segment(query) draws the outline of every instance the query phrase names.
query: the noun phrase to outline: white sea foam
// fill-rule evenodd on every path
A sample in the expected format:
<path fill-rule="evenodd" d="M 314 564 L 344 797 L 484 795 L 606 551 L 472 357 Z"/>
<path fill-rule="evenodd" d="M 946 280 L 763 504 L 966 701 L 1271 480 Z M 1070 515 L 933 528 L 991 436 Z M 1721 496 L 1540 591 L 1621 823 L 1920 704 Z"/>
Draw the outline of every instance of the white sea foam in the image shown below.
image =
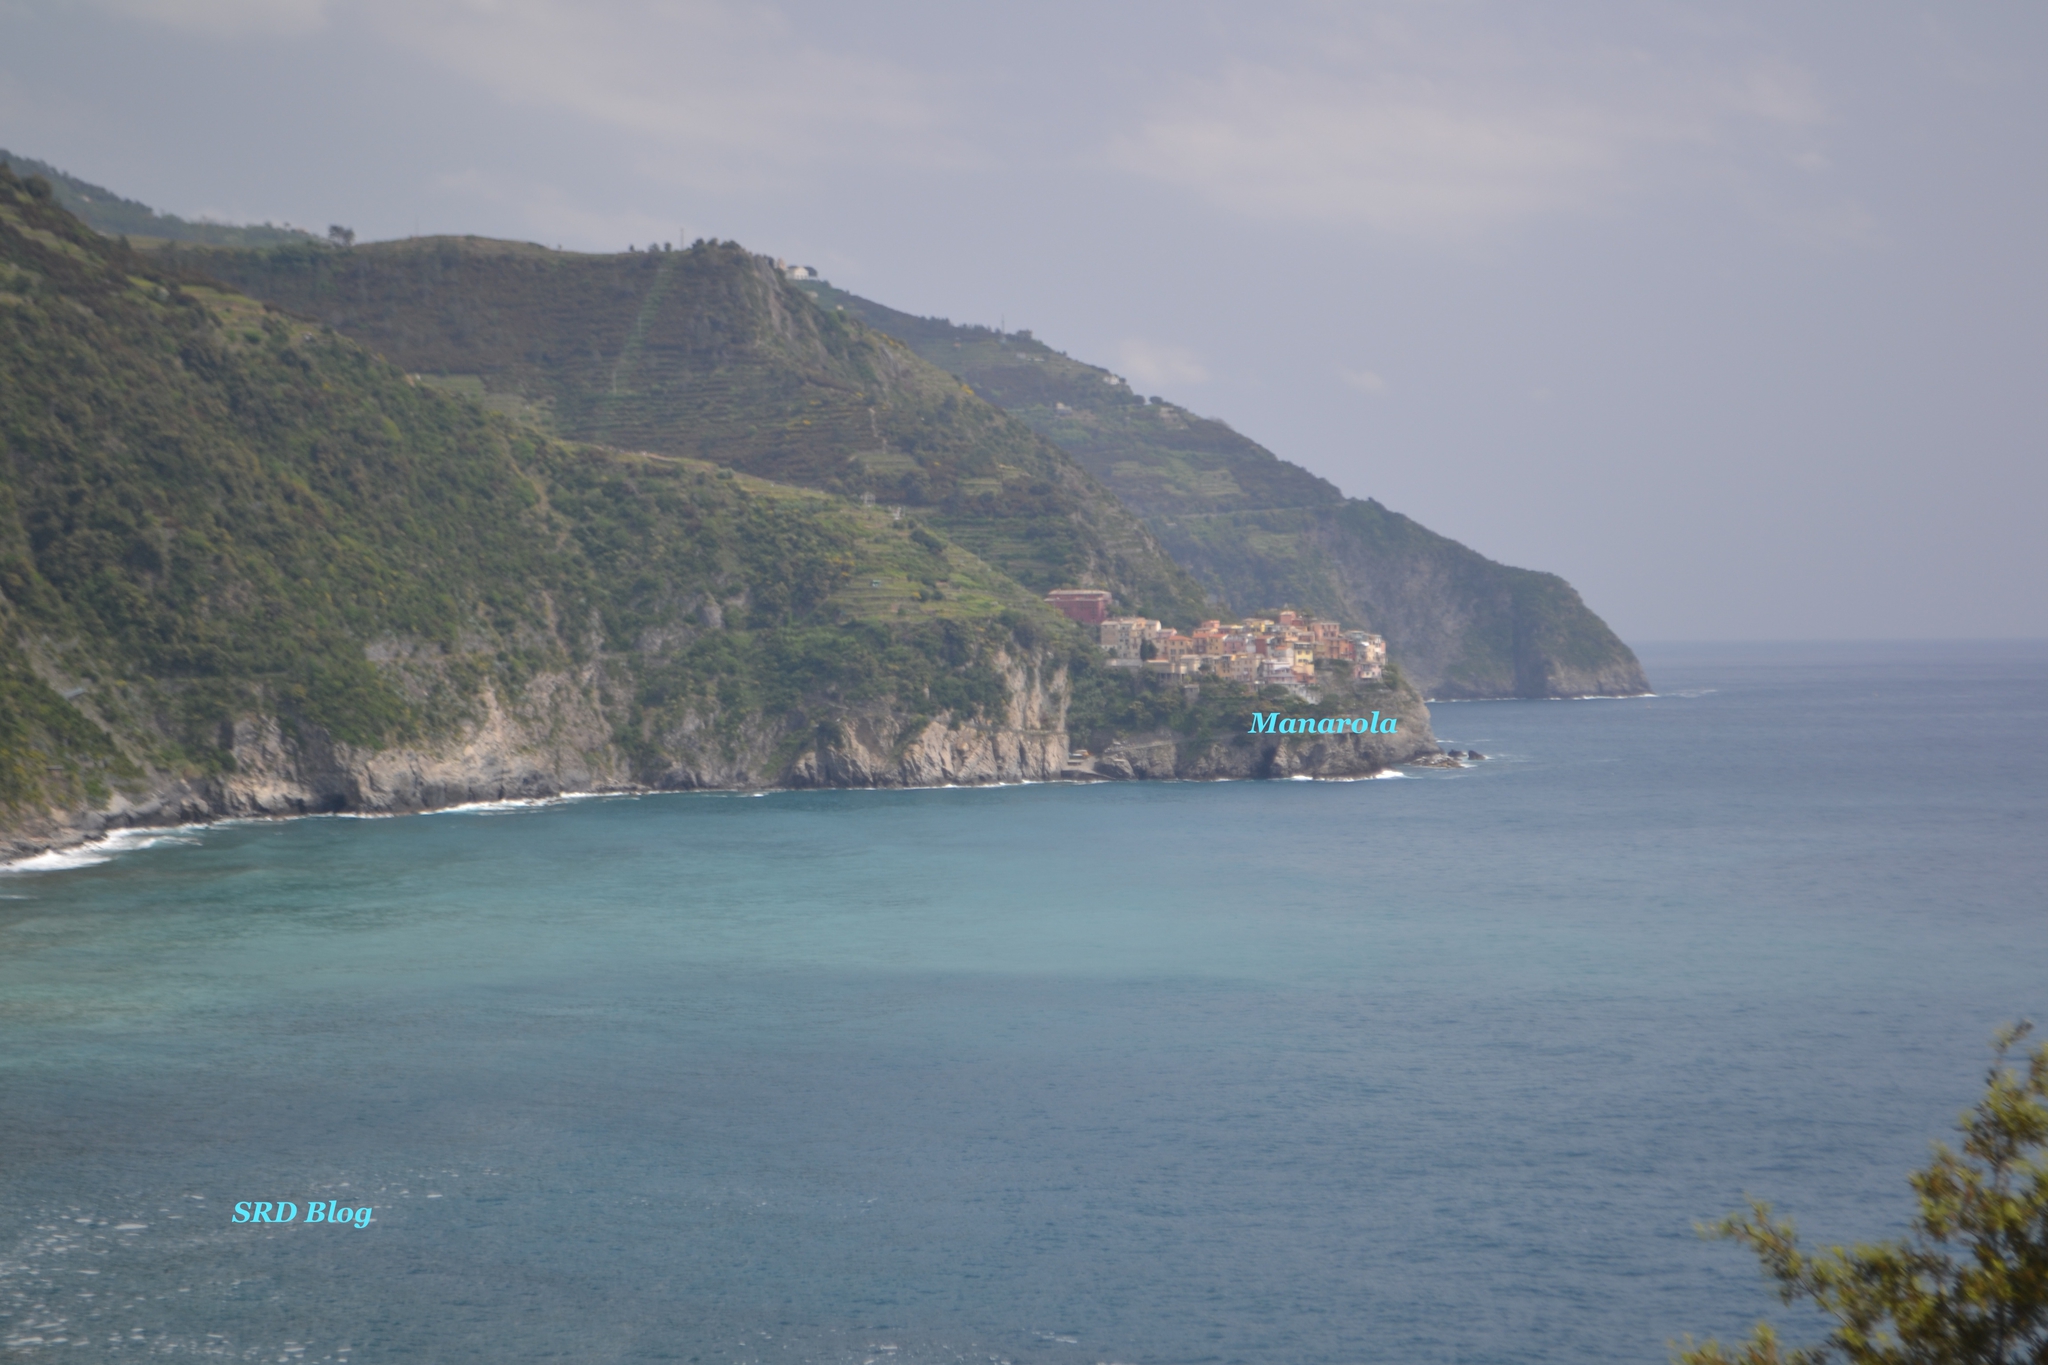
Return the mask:
<path fill-rule="evenodd" d="M 106 847 L 107 840 L 60 850 L 53 850 L 19 859 L 0 866 L 0 873 L 47 872 L 92 866 L 110 861 L 115 851 Z"/>
<path fill-rule="evenodd" d="M 1012 781 L 918 784 L 895 786 L 768 787 L 756 790 L 700 789 L 644 793 L 650 795 L 696 797 L 702 799 L 754 799 L 787 794 L 856 793 L 878 794 L 883 793 L 996 790 L 1044 785 L 1085 785 L 1089 784 L 1035 779 L 1020 779 Z"/>
<path fill-rule="evenodd" d="M 582 800 L 598 799 L 619 794 L 602 792 L 571 792 L 546 797 L 505 799 L 458 804 L 415 813 L 423 815 L 468 814 L 493 814 L 545 808 Z"/>
<path fill-rule="evenodd" d="M 0 875 L 74 870 L 106 863 L 122 853 L 168 844 L 194 844 L 203 829 L 302 819 L 377 820 L 452 814 L 511 814 L 596 799 L 635 799 L 649 795 L 693 796 L 732 799 L 757 799 L 798 790 L 887 791 L 973 790 L 1063 784 L 1026 779 L 1006 782 L 937 784 L 932 786 L 829 788 L 770 788 L 752 791 L 714 790 L 659 792 L 581 791 L 542 797 L 471 802 L 420 811 L 338 811 L 288 815 L 231 817 L 209 822 L 166 827 L 118 830 L 84 843 L 0 863 Z M 1293 781 L 1359 781 L 1406 777 L 1401 771 L 1387 770 L 1361 777 L 1320 778 L 1304 774 L 1290 776 Z M 0 895 L 0 899 L 26 899 L 20 896 Z M 1223 778 L 1203 781 L 1252 780 Z"/>
<path fill-rule="evenodd" d="M 184 825 L 169 828 L 117 830 L 91 842 L 63 849 L 52 850 L 0 864 L 0 874 L 59 871 L 98 865 L 108 862 L 120 854 L 165 844 L 184 845 L 199 842 L 194 836 L 203 826 Z"/>
<path fill-rule="evenodd" d="M 1410 775 L 1392 768 L 1372 773 L 1352 776 L 1320 776 L 1308 774 L 1292 774 L 1283 780 L 1299 782 L 1346 783 L 1405 778 Z M 1254 781 L 1259 779 L 1246 779 L 1229 778 L 1225 779 L 1204 779 L 1204 781 Z"/>
<path fill-rule="evenodd" d="M 1409 774 L 1395 770 L 1389 769 L 1369 774 L 1352 776 L 1314 777 L 1294 776 L 1288 780 L 1309 780 L 1327 783 L 1346 783 L 1363 782 L 1390 779 L 1407 778 Z"/>

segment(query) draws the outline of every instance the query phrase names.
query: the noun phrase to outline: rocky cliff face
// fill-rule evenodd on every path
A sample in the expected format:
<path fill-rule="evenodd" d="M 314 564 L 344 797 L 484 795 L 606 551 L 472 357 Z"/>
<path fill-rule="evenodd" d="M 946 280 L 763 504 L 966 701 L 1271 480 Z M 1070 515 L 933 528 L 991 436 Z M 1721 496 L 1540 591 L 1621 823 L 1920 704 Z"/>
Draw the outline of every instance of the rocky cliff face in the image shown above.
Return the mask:
<path fill-rule="evenodd" d="M 1152 729 L 1227 734 L 1248 693 L 1104 679 L 1088 636 L 1019 583 L 913 516 L 826 491 L 790 488 L 682 457 L 567 445 L 419 383 L 348 341 L 108 243 L 0 166 L 0 853 L 14 855 L 119 827 L 238 816 L 400 811 L 569 791 L 1009 781 L 1061 776 L 1072 718 L 1091 744 Z M 782 288 L 749 263 L 705 260 L 703 283 Z M 838 339 L 888 353 L 913 377 L 930 369 L 856 328 Z M 1061 528 L 1059 507 L 1018 504 L 1021 529 Z M 808 300 L 774 293 L 817 334 L 834 327 Z M 990 409 L 974 419 L 1033 449 L 1043 443 Z"/>
<path fill-rule="evenodd" d="M 681 458 L 566 445 L 415 381 L 354 344 L 100 239 L 51 201 L 49 187 L 0 170 L 0 842 L 15 853 L 115 826 L 244 815 L 403 810 L 582 789 L 973 780 L 1056 773 L 1063 704 L 1045 701 L 1084 637 L 1034 594 L 911 516 Z M 730 270 L 699 260 L 713 278 L 750 287 L 830 330 L 816 308 L 731 252 Z M 928 370 L 895 343 L 875 343 L 904 369 Z"/>
<path fill-rule="evenodd" d="M 620 682 L 600 666 L 531 679 L 515 704 L 487 691 L 478 717 L 440 744 L 369 749 L 342 743 L 318 730 L 286 725 L 273 715 L 248 715 L 232 725 L 230 772 L 204 779 L 152 772 L 101 802 L 82 802 L 23 813 L 0 832 L 0 861 L 78 842 L 111 830 L 235 818 L 344 812 L 401 814 L 481 801 L 541 798 L 573 792 L 761 788 L 765 787 L 953 785 L 1057 778 L 1065 762 L 1063 673 L 1029 660 L 1009 668 L 1010 712 L 1021 724 L 988 723 L 945 715 L 908 721 L 880 706 L 829 724 L 806 746 L 785 727 L 709 713 L 687 718 L 654 762 L 621 749 L 605 702 Z"/>
<path fill-rule="evenodd" d="M 1044 653 L 1015 656 L 1004 651 L 994 659 L 1005 692 L 998 719 L 972 718 L 945 711 L 930 717 L 911 715 L 901 703 L 849 706 L 805 730 L 759 723 L 732 724 L 714 713 L 692 713 L 673 720 L 656 738 L 660 757 L 638 764 L 632 785 L 651 790 L 736 789 L 771 787 L 891 787 L 965 785 L 1058 778 L 1069 750 L 1065 724 L 1068 695 L 1066 669 L 1059 658 Z"/>
<path fill-rule="evenodd" d="M 1121 738 L 1111 742 L 1092 762 L 1092 773 L 1103 778 L 1196 780 L 1366 777 L 1405 765 L 1443 762 L 1430 728 L 1427 707 L 1410 691 L 1386 712 L 1399 722 L 1395 734 L 1321 734 L 1233 733 L 1192 739 L 1167 732 Z"/>
<path fill-rule="evenodd" d="M 1398 735 L 1230 735 L 1195 739 L 1166 732 L 1120 738 L 1089 762 L 1070 760 L 1068 673 L 1059 655 L 999 656 L 1006 696 L 999 722 L 942 715 L 906 718 L 895 706 L 856 707 L 808 731 L 710 712 L 687 715 L 662 735 L 657 756 L 620 747 L 615 715 L 622 677 L 601 663 L 533 679 L 511 703 L 488 691 L 477 717 L 441 743 L 375 749 L 353 746 L 271 715 L 246 715 L 232 725 L 230 772 L 204 778 L 153 773 L 102 802 L 78 802 L 24 813 L 0 831 L 0 862 L 87 840 L 113 830 L 239 818 L 347 812 L 397 814 L 483 801 L 544 798 L 573 792 L 826 787 L 904 787 L 1095 779 L 1192 780 L 1359 777 L 1438 758 L 1426 710 L 1417 700 L 1402 708 Z"/>
<path fill-rule="evenodd" d="M 1291 540 L 1301 558 L 1317 564 L 1345 606 L 1376 622 L 1393 650 L 1398 641 L 1400 667 L 1429 696 L 1448 699 L 1641 695 L 1651 688 L 1633 652 L 1584 603 L 1569 583 L 1557 575 L 1499 565 L 1371 501 L 1350 500 L 1342 506 L 1239 514 L 1231 527 L 1206 526 L 1188 535 L 1190 559 L 1216 551 L 1234 528 L 1265 544 Z"/>
<path fill-rule="evenodd" d="M 77 801 L 13 813 L 0 832 L 0 860 L 67 845 L 113 830 L 235 818 L 346 812 L 398 814 L 478 801 L 543 797 L 574 791 L 629 789 L 636 785 L 601 711 L 597 670 L 536 677 L 512 706 L 487 689 L 477 718 L 443 742 L 419 747 L 365 748 L 340 742 L 318 728 L 286 724 L 273 714 L 247 714 L 232 723 L 227 771 L 203 778 L 144 768 L 141 779 L 123 783 L 103 801 Z"/>
<path fill-rule="evenodd" d="M 1059 777 L 1066 766 L 1070 742 L 1064 725 L 1069 694 L 1065 669 L 1046 659 L 1016 659 L 1000 659 L 1007 696 L 1004 723 L 997 725 L 945 716 L 909 725 L 885 714 L 875 714 L 836 728 L 786 767 L 778 786 L 937 786 L 1049 780 Z"/>

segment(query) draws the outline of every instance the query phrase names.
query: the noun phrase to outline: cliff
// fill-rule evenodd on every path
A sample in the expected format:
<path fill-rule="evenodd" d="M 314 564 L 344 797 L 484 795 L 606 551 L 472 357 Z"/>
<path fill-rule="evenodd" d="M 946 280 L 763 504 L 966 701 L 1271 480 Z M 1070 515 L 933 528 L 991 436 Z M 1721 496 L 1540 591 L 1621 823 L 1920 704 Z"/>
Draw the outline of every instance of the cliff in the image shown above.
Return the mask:
<path fill-rule="evenodd" d="M 1106 778 L 1257 779 L 1298 776 L 1349 777 L 1370 775 L 1399 765 L 1437 762 L 1439 756 L 1425 703 L 1396 666 L 1381 679 L 1353 681 L 1343 674 L 1325 679 L 1306 697 L 1286 689 L 1143 675 L 1084 657 L 1073 666 L 1068 727 L 1076 744 L 1093 755 L 1076 766 L 1088 775 Z M 1252 733 L 1254 713 L 1317 721 L 1377 715 L 1396 724 L 1393 733 Z"/>
<path fill-rule="evenodd" d="M 0 171 L 0 857 L 70 841 L 108 827 L 259 814 L 400 810 L 579 790 L 974 782 L 1055 778 L 1067 767 L 1069 725 L 1131 726 L 1251 703 L 1250 693 L 1129 682 L 1124 715 L 1105 703 L 1096 652 L 1079 628 L 923 517 L 750 477 L 700 460 L 566 443 L 413 379 L 353 342 L 96 236 L 55 204 L 47 186 Z"/>
<path fill-rule="evenodd" d="M 31 802 L 0 811 L 0 860 L 78 842 L 109 829 L 328 812 L 404 813 L 480 801 L 546 797 L 575 792 L 826 786 L 937 786 L 1058 779 L 1068 765 L 1060 678 L 1038 678 L 1043 661 L 1028 659 L 1011 668 L 1005 712 L 1050 723 L 1050 729 L 982 717 L 912 716 L 876 708 L 804 730 L 750 716 L 739 723 L 716 707 L 674 716 L 671 742 L 652 766 L 614 734 L 622 680 L 603 667 L 535 677 L 511 703 L 486 688 L 475 716 L 444 736 L 386 747 L 352 745 L 252 707 L 229 723 L 223 764 L 211 773 L 140 767 L 98 798 Z M 114 735 L 117 753 L 155 736 Z"/>
<path fill-rule="evenodd" d="M 1287 606 L 1374 629 L 1424 695 L 1446 698 L 1539 697 L 1642 694 L 1650 686 L 1634 654 L 1557 575 L 1504 566 L 1371 500 L 1346 498 L 1335 486 L 1217 422 L 1155 398 L 1148 402 L 1108 371 L 1069 358 L 1023 333 L 1005 333 L 906 314 L 821 284 L 804 285 L 828 308 L 841 309 L 902 340 L 927 359 L 962 377 L 978 395 L 1024 420 L 1097 476 L 1142 518 L 1163 547 L 1215 596 L 1247 611 Z"/>
<path fill-rule="evenodd" d="M 1192 737 L 1171 732 L 1114 736 L 1087 767 L 1094 775 L 1114 779 L 1263 780 L 1297 777 L 1328 779 L 1373 776 L 1401 766 L 1444 762 L 1429 734 L 1426 716 L 1416 717 L 1416 729 L 1396 735 L 1274 735 L 1239 732 Z"/>

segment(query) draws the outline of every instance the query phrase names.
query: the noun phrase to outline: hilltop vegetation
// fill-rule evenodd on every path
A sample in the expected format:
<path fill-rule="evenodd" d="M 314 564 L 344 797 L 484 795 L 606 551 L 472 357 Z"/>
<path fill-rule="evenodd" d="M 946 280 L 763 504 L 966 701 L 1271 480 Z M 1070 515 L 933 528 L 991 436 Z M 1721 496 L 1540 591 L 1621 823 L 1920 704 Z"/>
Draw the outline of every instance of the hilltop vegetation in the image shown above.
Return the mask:
<path fill-rule="evenodd" d="M 1146 400 L 1104 369 L 1073 360 L 1029 336 L 911 316 L 819 283 L 803 285 L 828 309 L 842 310 L 907 343 L 925 359 L 964 378 L 980 396 L 1024 420 L 1084 465 L 1142 517 L 1163 546 L 1216 596 L 1244 608 L 1289 605 L 1380 632 L 1407 673 L 1426 694 L 1441 697 L 1538 696 L 1645 692 L 1649 687 L 1633 654 L 1557 575 L 1502 566 L 1370 499 L 1347 499 L 1334 485 L 1280 458 L 1225 425 L 1156 399 Z"/>
<path fill-rule="evenodd" d="M 1500 565 L 1368 499 L 1356 499 L 1217 422 L 1134 392 L 1105 370 L 1072 360 L 1029 337 L 911 316 L 818 283 L 791 284 L 766 260 L 725 242 L 594 257 L 481 238 L 420 239 L 341 250 L 295 230 L 185 223 L 24 158 L 51 177 L 57 200 L 103 232 L 173 240 L 151 256 L 168 273 L 200 271 L 301 316 L 318 318 L 432 385 L 554 436 L 712 461 L 765 478 L 905 507 L 1036 594 L 1057 586 L 1106 586 L 1125 610 L 1184 627 L 1221 610 L 1287 605 L 1379 631 L 1422 690 L 1444 697 L 1613 693 L 1648 689 L 1636 658 L 1559 576 Z"/>
<path fill-rule="evenodd" d="M 186 269 L 193 253 L 146 253 L 93 232 L 57 204 L 50 185 L 0 170 L 0 855 L 117 823 L 302 810 L 399 809 L 566 789 L 937 782 L 1057 776 L 1067 760 L 1067 725 L 1113 737 L 1134 726 L 1190 739 L 1189 764 L 1226 741 L 1228 713 L 1261 699 L 1242 689 L 1100 675 L 1089 635 L 919 513 L 765 481 L 701 459 L 568 442 L 406 373 L 327 327 L 295 318 Z M 1406 747 L 1224 755 L 1220 762 L 1290 771 L 1357 770 L 1434 751 L 1413 692 Z M 1007 441 L 1020 429 L 984 408 L 980 416 Z"/>
<path fill-rule="evenodd" d="M 542 788 L 561 779 L 653 785 L 767 781 L 858 728 L 886 747 L 920 735 L 927 720 L 1015 728 L 1019 668 L 1060 676 L 1080 633 L 1016 583 L 914 518 L 756 480 L 704 462 L 566 444 L 420 384 L 340 335 L 185 275 L 90 231 L 55 203 L 48 185 L 0 171 L 0 834 L 47 827 L 65 814 L 179 794 L 195 814 L 218 811 L 237 783 L 272 782 L 337 807 L 371 799 L 342 780 L 385 751 L 454 754 L 488 724 L 511 736 L 474 761 Z M 326 794 L 302 792 L 320 762 L 334 771 Z"/>
<path fill-rule="evenodd" d="M 8 165 L 19 177 L 38 176 L 51 185 L 57 203 L 92 228 L 108 236 L 125 236 L 144 242 L 171 241 L 222 246 L 255 247 L 315 241 L 314 235 L 298 228 L 273 225 L 237 225 L 187 220 L 176 215 L 160 213 L 144 204 L 71 175 L 47 163 L 0 149 L 0 165 Z"/>
<path fill-rule="evenodd" d="M 560 436 L 713 461 L 765 478 L 913 509 L 933 528 L 1039 594 L 1058 586 L 1105 586 L 1131 610 L 1190 625 L 1206 612 L 1205 594 L 1114 496 L 1059 448 L 891 338 L 837 309 L 819 306 L 764 259 L 728 242 L 592 257 L 473 237 L 386 242 L 339 252 L 315 246 L 205 253 L 203 270 L 296 315 L 319 319 L 412 372 Z"/>

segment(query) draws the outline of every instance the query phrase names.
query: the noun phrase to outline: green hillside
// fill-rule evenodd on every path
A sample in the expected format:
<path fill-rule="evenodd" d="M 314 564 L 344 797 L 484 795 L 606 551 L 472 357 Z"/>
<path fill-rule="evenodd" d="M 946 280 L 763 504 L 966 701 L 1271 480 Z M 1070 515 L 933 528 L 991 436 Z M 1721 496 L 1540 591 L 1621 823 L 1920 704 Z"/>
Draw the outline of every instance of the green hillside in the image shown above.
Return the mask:
<path fill-rule="evenodd" d="M 235 225 L 189 220 L 161 212 L 71 175 L 43 161 L 0 149 L 0 165 L 10 166 L 19 177 L 39 176 L 52 186 L 56 202 L 95 230 L 110 236 L 126 236 L 144 243 L 158 240 L 236 247 L 257 247 L 315 241 L 314 235 L 300 229 L 273 225 Z"/>
<path fill-rule="evenodd" d="M 1394 656 L 1425 693 L 1439 698 L 1640 693 L 1649 687 L 1635 656 L 1559 576 L 1500 565 L 1372 500 L 1347 499 L 1336 487 L 1220 423 L 1166 402 L 1144 399 L 1103 369 L 1071 359 L 1029 336 L 908 315 L 817 282 L 804 285 L 827 309 L 844 311 L 904 341 L 927 360 L 965 379 L 975 393 L 1027 422 L 1085 466 L 1144 518 L 1162 545 L 1215 595 L 1245 609 L 1290 606 L 1360 624 L 1384 635 Z"/>
<path fill-rule="evenodd" d="M 919 523 L 829 495 L 764 483 L 700 461 L 567 445 L 416 382 L 350 340 L 161 266 L 87 229 L 55 203 L 46 184 L 0 172 L 0 837 L 47 829 L 95 808 L 155 801 L 215 815 L 235 782 L 308 783 L 307 771 L 360 774 L 379 751 L 446 752 L 502 711 L 522 746 L 615 782 L 663 786 L 775 780 L 802 750 L 828 747 L 856 727 L 901 738 L 938 714 L 1000 726 L 1017 693 L 1003 674 L 1025 664 L 1064 669 L 1080 633 L 1009 578 Z M 268 726 L 287 755 L 269 776 L 249 770 Z M 344 785 L 288 801 L 346 807 L 371 798 Z M 533 773 L 503 742 L 474 763 Z"/>
<path fill-rule="evenodd" d="M 191 253 L 144 253 L 94 232 L 58 205 L 48 182 L 0 170 L 0 857 L 78 838 L 107 825 L 323 810 L 399 810 L 561 790 L 922 783 L 1056 777 L 1067 764 L 1069 726 L 1102 746 L 1137 741 L 1119 775 L 1353 773 L 1433 754 L 1426 711 L 1398 679 L 1324 698 L 1326 715 L 1363 703 L 1408 719 L 1398 743 L 1253 743 L 1240 731 L 1250 710 L 1294 700 L 1214 680 L 1197 685 L 1106 669 L 1086 633 L 916 512 L 771 482 L 687 456 L 570 443 L 407 374 L 352 340 L 183 270 Z M 1008 441 L 1022 428 L 977 404 L 972 410 Z"/>
<path fill-rule="evenodd" d="M 1130 609 L 1189 625 L 1206 613 L 1205 595 L 1133 515 L 1064 452 L 895 340 L 836 309 L 819 307 L 765 259 L 726 242 L 601 257 L 472 237 L 387 242 L 340 251 L 312 246 L 204 254 L 204 270 L 295 315 L 319 319 L 435 385 L 464 392 L 559 436 L 714 461 L 758 476 L 909 509 L 1036 593 L 1060 586 L 1105 586 Z"/>

